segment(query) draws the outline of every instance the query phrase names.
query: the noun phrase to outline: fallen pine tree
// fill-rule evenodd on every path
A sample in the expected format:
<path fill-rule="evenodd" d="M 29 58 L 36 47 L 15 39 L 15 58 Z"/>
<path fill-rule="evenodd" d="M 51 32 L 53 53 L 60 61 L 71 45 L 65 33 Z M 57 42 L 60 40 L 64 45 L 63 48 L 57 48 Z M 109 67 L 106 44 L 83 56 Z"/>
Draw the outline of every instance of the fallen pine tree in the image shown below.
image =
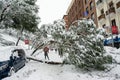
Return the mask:
<path fill-rule="evenodd" d="M 63 64 L 62 62 L 58 62 L 50 61 L 45 61 L 37 59 L 31 57 L 27 57 L 28 60 L 31 60 L 43 63 L 52 64 L 56 65 Z"/>

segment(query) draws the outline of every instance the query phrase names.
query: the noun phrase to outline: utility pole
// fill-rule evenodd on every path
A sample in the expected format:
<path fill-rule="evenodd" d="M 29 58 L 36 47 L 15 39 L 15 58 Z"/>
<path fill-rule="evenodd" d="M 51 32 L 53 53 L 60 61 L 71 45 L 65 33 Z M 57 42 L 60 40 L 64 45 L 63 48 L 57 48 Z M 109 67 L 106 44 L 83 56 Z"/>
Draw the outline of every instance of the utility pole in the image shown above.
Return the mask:
<path fill-rule="evenodd" d="M 114 43 L 112 31 L 112 26 L 110 16 L 110 10 L 109 12 L 110 7 L 108 6 L 108 2 L 107 1 L 109 0 L 106 0 L 107 7 L 108 11 L 108 15 L 110 26 L 111 33 L 112 43 L 112 47 L 114 47 Z"/>

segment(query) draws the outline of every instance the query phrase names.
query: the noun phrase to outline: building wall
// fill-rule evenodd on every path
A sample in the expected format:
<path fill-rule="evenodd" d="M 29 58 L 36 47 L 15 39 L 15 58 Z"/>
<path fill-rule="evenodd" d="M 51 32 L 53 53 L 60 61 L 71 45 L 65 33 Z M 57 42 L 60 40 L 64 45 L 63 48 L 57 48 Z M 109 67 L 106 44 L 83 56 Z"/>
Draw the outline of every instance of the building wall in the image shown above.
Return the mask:
<path fill-rule="evenodd" d="M 111 27 L 110 26 L 112 26 L 111 20 L 115 19 L 116 22 L 116 26 L 118 26 L 118 29 L 120 33 L 120 8 L 118 9 L 116 5 L 118 2 L 120 2 L 120 0 L 102 0 L 102 2 L 98 4 L 98 2 L 99 0 L 96 0 L 96 10 L 97 10 L 98 24 L 99 27 L 103 27 L 104 26 L 105 29 L 106 29 L 106 32 L 110 33 L 111 32 Z M 110 12 L 110 13 L 108 11 L 110 7 L 109 7 L 109 4 L 110 2 L 113 2 L 113 6 L 115 8 L 115 12 L 113 11 L 113 12 Z M 101 12 L 102 9 L 104 10 L 104 15 L 106 15 L 104 17 L 99 19 L 100 16 L 102 15 Z M 109 14 L 108 13 L 109 13 Z"/>
<path fill-rule="evenodd" d="M 88 7 L 89 14 L 86 16 L 83 17 L 90 19 L 89 18 L 93 20 L 97 27 L 98 25 L 97 16 L 96 9 L 96 5 L 95 0 L 83 0 L 84 2 L 84 11 L 85 13 Z M 93 6 L 91 8 L 91 2 Z M 91 16 L 94 15 L 94 18 Z"/>
<path fill-rule="evenodd" d="M 94 21 L 97 26 L 98 26 L 97 20 L 96 7 L 95 9 L 96 4 L 95 6 L 95 0 L 72 0 L 72 1 L 69 7 L 68 8 L 67 12 L 68 18 L 68 25 L 69 27 L 72 23 L 73 22 L 76 20 L 84 18 L 91 18 L 92 20 L 92 13 L 94 16 Z M 86 8 L 88 7 L 89 14 L 85 16 L 84 12 L 85 13 L 86 12 Z M 91 1 L 93 5 L 93 7 L 94 8 L 90 9 L 90 5 Z M 88 2 L 85 2 L 86 1 Z"/>
<path fill-rule="evenodd" d="M 73 22 L 76 20 L 83 18 L 83 14 L 84 10 L 83 5 L 83 0 L 72 0 L 72 1 L 67 11 L 68 17 L 68 25 L 69 27 L 72 23 Z"/>
<path fill-rule="evenodd" d="M 65 28 L 68 29 L 69 28 L 68 23 L 68 15 L 64 15 L 63 18 L 65 22 Z"/>

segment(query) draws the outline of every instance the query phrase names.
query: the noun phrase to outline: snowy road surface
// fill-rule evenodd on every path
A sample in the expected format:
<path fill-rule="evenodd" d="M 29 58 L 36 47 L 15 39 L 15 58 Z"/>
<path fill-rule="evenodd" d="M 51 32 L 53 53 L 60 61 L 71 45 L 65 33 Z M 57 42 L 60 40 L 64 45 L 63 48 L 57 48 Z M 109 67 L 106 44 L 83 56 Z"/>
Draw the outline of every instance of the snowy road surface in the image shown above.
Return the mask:
<path fill-rule="evenodd" d="M 15 74 L 13 76 L 2 79 L 5 80 L 79 80 L 80 75 L 77 73 L 76 75 L 76 71 L 72 70 L 73 69 L 68 67 L 74 67 L 72 66 L 64 66 L 64 67 L 60 65 L 52 65 L 43 63 L 35 62 L 28 62 L 30 63 L 26 64 L 26 66 Z"/>
<path fill-rule="evenodd" d="M 112 64 L 109 66 L 114 67 L 110 70 L 112 71 L 106 72 L 100 71 L 86 72 L 79 69 L 79 70 L 72 65 L 65 65 L 63 66 L 59 65 L 55 65 L 43 63 L 32 61 L 31 61 L 27 63 L 26 66 L 21 69 L 16 73 L 10 77 L 8 77 L 1 80 L 120 80 L 120 65 L 118 64 Z M 115 50 L 117 49 L 107 47 L 107 49 L 106 49 L 108 53 L 112 55 L 114 58 L 115 59 L 119 62 L 120 62 L 120 55 L 118 54 L 120 51 L 120 50 Z M 49 53 L 50 61 L 55 61 L 56 63 L 56 61 L 60 62 L 62 61 L 60 57 L 57 55 L 59 54 L 54 52 L 56 51 L 50 51 Z M 38 59 L 40 59 L 44 61 L 44 53 L 42 51 L 38 51 L 33 57 L 34 57 Z M 6 51 L 8 50 L 2 49 Z M 29 53 L 32 51 L 28 52 Z"/>
<path fill-rule="evenodd" d="M 120 76 L 116 74 L 112 73 L 104 73 L 104 74 L 101 72 L 97 73 L 99 72 L 93 72 L 91 73 L 87 72 L 83 72 L 79 70 L 75 69 L 75 67 L 71 65 L 63 65 L 65 66 L 57 65 L 46 64 L 44 63 L 36 62 L 30 61 L 32 62 L 27 63 L 25 67 L 24 67 L 16 73 L 10 77 L 5 78 L 2 80 L 120 80 Z M 118 65 L 118 69 L 120 66 L 120 65 Z"/>

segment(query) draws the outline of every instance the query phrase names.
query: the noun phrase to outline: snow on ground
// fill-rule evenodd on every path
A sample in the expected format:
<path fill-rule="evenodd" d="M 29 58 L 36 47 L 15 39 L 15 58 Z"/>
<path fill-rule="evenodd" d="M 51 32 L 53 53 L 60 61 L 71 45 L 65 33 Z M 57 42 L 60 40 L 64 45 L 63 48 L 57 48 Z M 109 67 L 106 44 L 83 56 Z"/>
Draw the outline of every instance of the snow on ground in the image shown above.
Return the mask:
<path fill-rule="evenodd" d="M 24 67 L 12 76 L 10 77 L 5 78 L 2 80 L 120 80 L 120 73 L 119 68 L 120 70 L 120 65 L 116 64 L 112 64 L 110 65 L 112 69 L 111 70 L 107 72 L 108 71 L 96 71 L 86 72 L 82 70 L 76 68 L 72 65 L 55 65 L 43 63 L 32 61 L 31 61 L 27 63 L 25 67 Z M 109 47 L 105 47 L 107 51 L 107 53 L 113 52 L 112 55 L 117 54 L 117 56 L 119 55 L 120 57 L 120 54 L 119 53 L 115 53 L 115 52 L 119 52 L 119 49 L 117 49 Z M 61 59 L 55 51 L 50 51 L 49 56 L 51 60 L 54 56 L 54 58 L 56 61 L 60 59 Z M 43 57 L 42 52 L 43 54 L 42 49 L 39 54 L 37 52 L 36 55 L 38 59 L 38 57 L 43 60 L 44 60 L 44 55 Z"/>
<path fill-rule="evenodd" d="M 0 39 L 4 39 L 5 41 L 9 42 L 9 41 L 15 43 L 17 42 L 18 38 L 14 37 L 14 36 L 11 36 L 5 33 L 0 33 Z M 19 44 L 18 45 L 24 48 L 28 48 L 28 45 L 25 45 L 24 41 L 21 41 L 20 39 Z M 3 47 L 0 45 L 0 47 Z M 0 44 L 2 44 L 0 43 Z"/>
<path fill-rule="evenodd" d="M 12 52 L 14 49 L 18 49 L 22 47 L 18 46 L 17 47 L 15 46 L 7 46 L 5 47 L 1 47 L 0 50 L 0 61 L 2 61 L 9 60 L 10 56 L 11 56 Z"/>
<path fill-rule="evenodd" d="M 113 71 L 111 72 L 106 73 L 104 72 L 85 72 L 75 69 L 75 67 L 71 65 L 63 65 L 65 66 L 57 65 L 51 65 L 42 63 L 34 62 L 29 62 L 28 64 L 16 73 L 13 76 L 2 79 L 5 80 L 120 80 L 120 75 L 118 74 L 114 74 L 119 71 L 117 71 L 120 67 L 120 66 L 117 67 L 118 69 L 113 69 Z"/>
<path fill-rule="evenodd" d="M 8 45 L 10 46 L 6 45 L 3 46 L 1 42 L 0 45 L 0 61 L 8 60 L 10 56 L 12 53 L 11 51 L 17 48 L 19 48 L 17 49 L 21 48 L 25 49 L 25 52 L 27 48 L 28 50 L 28 45 L 25 45 L 23 41 L 20 40 L 20 41 L 17 47 L 14 45 Z M 0 39 L 4 40 L 4 42 L 10 42 L 8 41 L 15 43 L 16 43 L 18 38 L 17 38 L 13 36 L 11 36 L 5 33 L 0 33 Z"/>
<path fill-rule="evenodd" d="M 28 61 L 30 62 L 26 63 L 26 66 L 21 69 L 13 75 L 11 77 L 7 77 L 1 80 L 120 80 L 120 65 L 118 64 L 114 64 L 108 65 L 112 68 L 111 69 L 110 71 L 96 71 L 86 72 L 80 69 L 75 68 L 73 65 L 55 65 L 43 63 L 32 61 Z M 115 60 L 117 60 L 118 63 L 120 63 L 120 49 L 118 49 L 110 47 L 105 47 L 105 48 L 107 52 L 107 54 L 108 54 L 112 55 Z M 0 49 L 0 59 L 2 59 L 1 57 L 4 57 L 9 55 L 9 51 L 13 48 L 15 47 L 13 46 L 2 46 L 0 45 L 1 48 Z M 50 59 L 50 61 L 56 61 L 61 62 L 62 60 L 63 59 L 59 57 L 58 52 L 56 52 L 53 50 L 54 51 L 50 51 L 48 55 L 49 55 Z M 44 54 L 42 50 L 40 50 L 36 52 L 33 56 L 33 57 L 41 60 L 45 60 L 44 58 Z M 26 46 L 25 44 L 24 46 L 24 42 L 21 41 L 20 43 L 20 47 L 24 48 L 26 51 L 27 56 L 31 56 L 29 55 L 31 54 L 33 50 L 28 50 Z M 6 35 L 7 34 L 2 34 L 2 36 L 3 38 L 11 41 L 15 41 L 14 36 L 13 38 L 9 36 Z M 1 38 L 1 33 L 0 36 Z M 9 40 L 8 38 L 9 37 Z"/>
<path fill-rule="evenodd" d="M 58 52 L 54 50 L 49 50 L 49 51 L 48 55 L 50 60 L 47 59 L 45 60 L 44 54 L 43 50 L 40 50 L 36 52 L 32 57 L 43 61 L 49 61 L 60 62 L 62 63 L 63 59 L 59 57 L 61 56 L 58 55 Z M 29 53 L 31 53 L 30 51 Z M 29 54 L 28 55 L 29 57 Z"/>
<path fill-rule="evenodd" d="M 6 40 L 16 42 L 17 41 L 15 37 L 12 37 L 7 34 L 1 34 L 2 38 Z"/>
<path fill-rule="evenodd" d="M 107 47 L 106 45 L 105 49 L 107 52 L 107 54 L 111 55 L 119 64 L 120 62 L 120 48 L 118 49 L 110 47 Z"/>

